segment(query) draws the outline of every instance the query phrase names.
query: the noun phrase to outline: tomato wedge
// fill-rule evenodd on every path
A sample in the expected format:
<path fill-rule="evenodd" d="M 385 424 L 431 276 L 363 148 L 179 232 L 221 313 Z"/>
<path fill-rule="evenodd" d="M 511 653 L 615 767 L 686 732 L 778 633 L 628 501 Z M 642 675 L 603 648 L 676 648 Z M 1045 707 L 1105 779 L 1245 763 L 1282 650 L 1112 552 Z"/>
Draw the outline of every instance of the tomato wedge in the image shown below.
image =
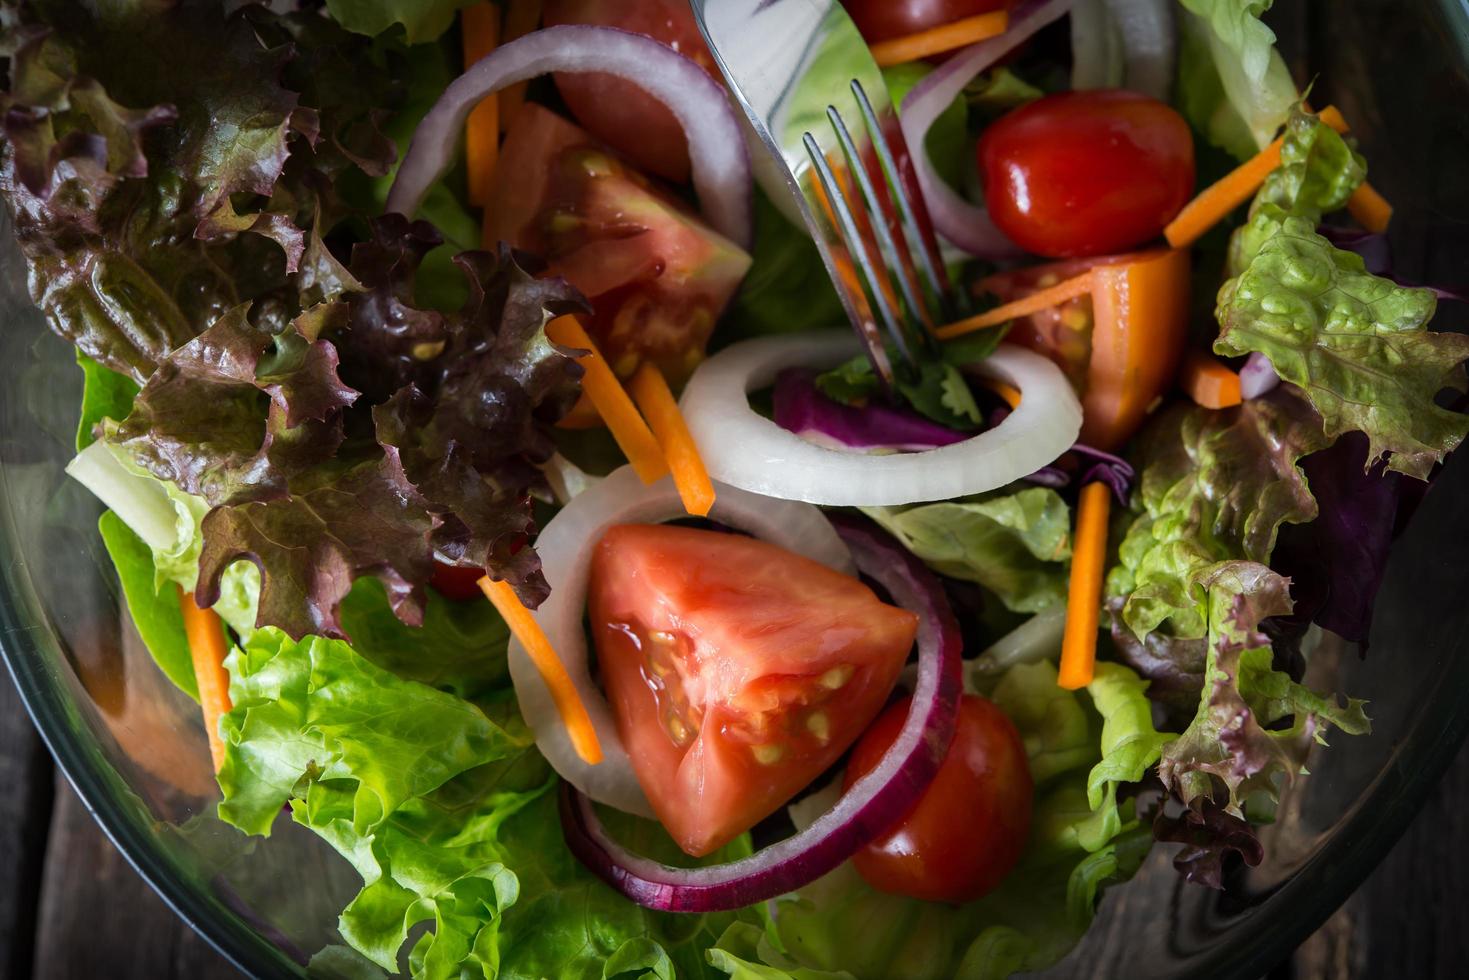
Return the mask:
<path fill-rule="evenodd" d="M 773 545 L 735 534 L 660 525 L 624 525 L 610 529 L 595 549 L 591 566 L 589 614 L 603 681 L 621 737 L 655 813 L 679 845 L 691 855 L 707 855 L 776 810 L 838 759 L 881 710 L 912 647 L 918 617 L 882 602 L 862 582 Z"/>
<path fill-rule="evenodd" d="M 990 276 L 980 286 L 1006 303 L 1094 269 L 1094 281 L 1090 294 L 1014 322 L 1007 339 L 1048 355 L 1067 375 L 1082 396 L 1084 419 L 1079 441 L 1106 450 L 1116 449 L 1132 435 L 1162 394 L 1172 386 L 1186 340 L 1190 281 L 1189 254 L 1184 250 L 1156 250 L 1145 252 L 1040 265 Z"/>

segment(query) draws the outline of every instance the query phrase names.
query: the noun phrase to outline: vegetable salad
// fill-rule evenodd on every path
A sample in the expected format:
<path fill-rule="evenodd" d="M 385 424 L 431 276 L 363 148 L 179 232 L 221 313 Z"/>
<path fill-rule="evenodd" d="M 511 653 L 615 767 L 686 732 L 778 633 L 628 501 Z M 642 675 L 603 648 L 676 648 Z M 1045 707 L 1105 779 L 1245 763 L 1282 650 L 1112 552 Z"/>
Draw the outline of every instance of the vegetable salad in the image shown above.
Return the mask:
<path fill-rule="evenodd" d="M 901 121 L 889 135 L 903 166 L 832 160 L 921 205 L 920 242 L 942 257 L 946 315 L 910 350 L 852 330 L 817 246 L 738 111 L 693 11 L 681 0 L 327 0 L 325 5 L 24 1 L 0 11 L 6 65 L 0 181 L 35 303 L 75 353 L 86 385 L 71 474 L 104 504 L 98 526 L 138 634 L 167 678 L 200 707 L 223 822 L 258 837 L 294 820 L 342 856 L 362 878 L 330 944 L 301 965 L 321 977 L 994 978 L 1051 967 L 1080 941 L 1103 898 L 1161 844 L 1186 880 L 1219 889 L 1267 857 L 1256 833 L 1329 736 L 1370 736 L 1370 704 L 1303 680 L 1324 632 L 1365 648 L 1391 542 L 1469 423 L 1445 390 L 1463 390 L 1469 338 L 1429 326 L 1444 290 L 1399 282 L 1387 243 L 1392 187 L 1373 187 L 1345 116 L 1293 78 L 1257 3 L 1231 0 L 845 0 L 828 12 L 863 38 L 863 62 L 812 56 L 810 84 L 880 70 Z"/>

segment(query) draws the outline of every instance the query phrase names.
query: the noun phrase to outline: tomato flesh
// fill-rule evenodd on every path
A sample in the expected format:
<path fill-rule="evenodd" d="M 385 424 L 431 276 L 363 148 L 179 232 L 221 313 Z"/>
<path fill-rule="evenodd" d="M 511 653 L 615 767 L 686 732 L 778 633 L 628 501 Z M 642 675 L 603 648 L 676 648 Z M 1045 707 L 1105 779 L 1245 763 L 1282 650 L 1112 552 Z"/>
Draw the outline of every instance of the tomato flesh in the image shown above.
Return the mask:
<path fill-rule="evenodd" d="M 873 44 L 937 27 L 962 19 L 1009 8 L 1013 0 L 843 0 L 843 5 L 869 44 Z"/>
<path fill-rule="evenodd" d="M 980 898 L 998 886 L 1019 860 L 1028 838 L 1033 801 L 1033 783 L 1023 742 L 1010 719 L 991 701 L 967 694 L 961 701 L 954 739 L 935 779 L 902 820 L 891 831 L 856 854 L 853 863 L 864 879 L 879 890 L 931 901 L 964 902 Z M 893 704 L 865 734 L 849 759 L 844 784 L 847 789 L 878 764 L 901 730 L 911 698 Z"/>
<path fill-rule="evenodd" d="M 1185 120 L 1167 104 L 1135 93 L 1119 90 L 1059 92 L 1013 110 L 985 130 L 976 149 L 989 212 L 998 228 L 1026 251 L 1055 258 L 1096 256 L 1128 249 L 1154 239 L 1192 196 L 1195 176 L 1192 136 Z"/>
<path fill-rule="evenodd" d="M 603 684 L 637 777 L 660 821 L 686 853 L 707 855 L 776 810 L 838 759 L 882 708 L 910 651 L 918 625 L 916 615 L 881 602 L 862 582 L 770 544 L 734 534 L 658 525 L 623 525 L 608 530 L 592 555 L 588 610 Z"/>
<path fill-rule="evenodd" d="M 600 73 L 556 73 L 556 86 L 574 116 L 591 134 L 616 149 L 644 171 L 682 184 L 690 178 L 690 163 L 687 139 L 679 122 L 666 106 L 631 81 Z M 696 25 L 687 0 L 645 0 L 613 2 L 606 0 L 545 0 L 545 25 L 584 24 L 610 26 L 648 36 L 687 56 L 718 81 L 722 77 Z"/>
<path fill-rule="evenodd" d="M 647 180 L 584 131 L 541 106 L 526 103 L 519 112 L 503 146 L 486 210 L 485 232 L 491 240 L 502 240 L 547 259 L 549 274 L 563 277 L 590 299 L 596 312 L 588 328 L 619 376 L 628 377 L 649 359 L 675 384 L 687 377 L 699 362 L 716 321 L 751 265 L 749 256 Z"/>
<path fill-rule="evenodd" d="M 1190 283 L 1190 266 L 1188 250 L 1161 250 L 1039 265 L 988 277 L 980 285 L 1005 303 L 1094 269 L 1097 275 L 1090 294 L 1014 321 L 1006 339 L 1048 355 L 1064 371 L 1083 401 L 1082 443 L 1110 451 L 1122 446 L 1173 383 L 1187 337 Z"/>

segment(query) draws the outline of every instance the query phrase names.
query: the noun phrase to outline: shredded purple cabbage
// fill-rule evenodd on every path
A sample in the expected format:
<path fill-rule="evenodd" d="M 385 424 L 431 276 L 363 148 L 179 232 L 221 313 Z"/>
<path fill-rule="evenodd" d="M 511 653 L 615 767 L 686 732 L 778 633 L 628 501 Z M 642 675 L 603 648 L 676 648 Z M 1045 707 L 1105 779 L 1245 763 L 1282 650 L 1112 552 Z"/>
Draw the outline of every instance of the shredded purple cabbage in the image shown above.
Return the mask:
<path fill-rule="evenodd" d="M 1081 473 L 1080 484 L 1100 481 L 1107 484 L 1121 504 L 1127 505 L 1136 476 L 1135 469 L 1127 461 L 1116 455 L 1099 450 L 1078 442 L 1055 463 L 1042 468 L 1024 478 L 1026 482 L 1058 489 L 1071 485 L 1074 472 Z M 1069 461 L 1068 456 L 1080 457 Z M 1075 465 L 1067 466 L 1068 461 Z"/>
<path fill-rule="evenodd" d="M 910 452 L 927 450 L 964 441 L 973 435 L 948 428 L 914 413 L 874 400 L 860 407 L 842 404 L 827 397 L 815 385 L 816 372 L 807 369 L 793 368 L 780 372 L 774 386 L 774 422 L 783 428 L 806 438 L 814 437 L 853 450 L 881 449 Z"/>

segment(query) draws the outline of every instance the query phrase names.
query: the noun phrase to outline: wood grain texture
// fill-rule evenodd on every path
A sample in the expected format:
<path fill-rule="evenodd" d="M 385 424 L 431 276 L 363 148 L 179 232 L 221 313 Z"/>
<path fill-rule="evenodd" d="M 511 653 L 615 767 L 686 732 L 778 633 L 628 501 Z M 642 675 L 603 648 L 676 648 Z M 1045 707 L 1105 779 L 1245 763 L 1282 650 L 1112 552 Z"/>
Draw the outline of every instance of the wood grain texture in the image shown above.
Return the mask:
<path fill-rule="evenodd" d="M 138 875 L 104 835 L 67 782 L 58 779 L 47 841 L 44 874 L 40 891 L 32 975 L 36 978 L 108 977 L 117 980 L 233 980 L 240 974 L 192 929 L 179 919 Z"/>

